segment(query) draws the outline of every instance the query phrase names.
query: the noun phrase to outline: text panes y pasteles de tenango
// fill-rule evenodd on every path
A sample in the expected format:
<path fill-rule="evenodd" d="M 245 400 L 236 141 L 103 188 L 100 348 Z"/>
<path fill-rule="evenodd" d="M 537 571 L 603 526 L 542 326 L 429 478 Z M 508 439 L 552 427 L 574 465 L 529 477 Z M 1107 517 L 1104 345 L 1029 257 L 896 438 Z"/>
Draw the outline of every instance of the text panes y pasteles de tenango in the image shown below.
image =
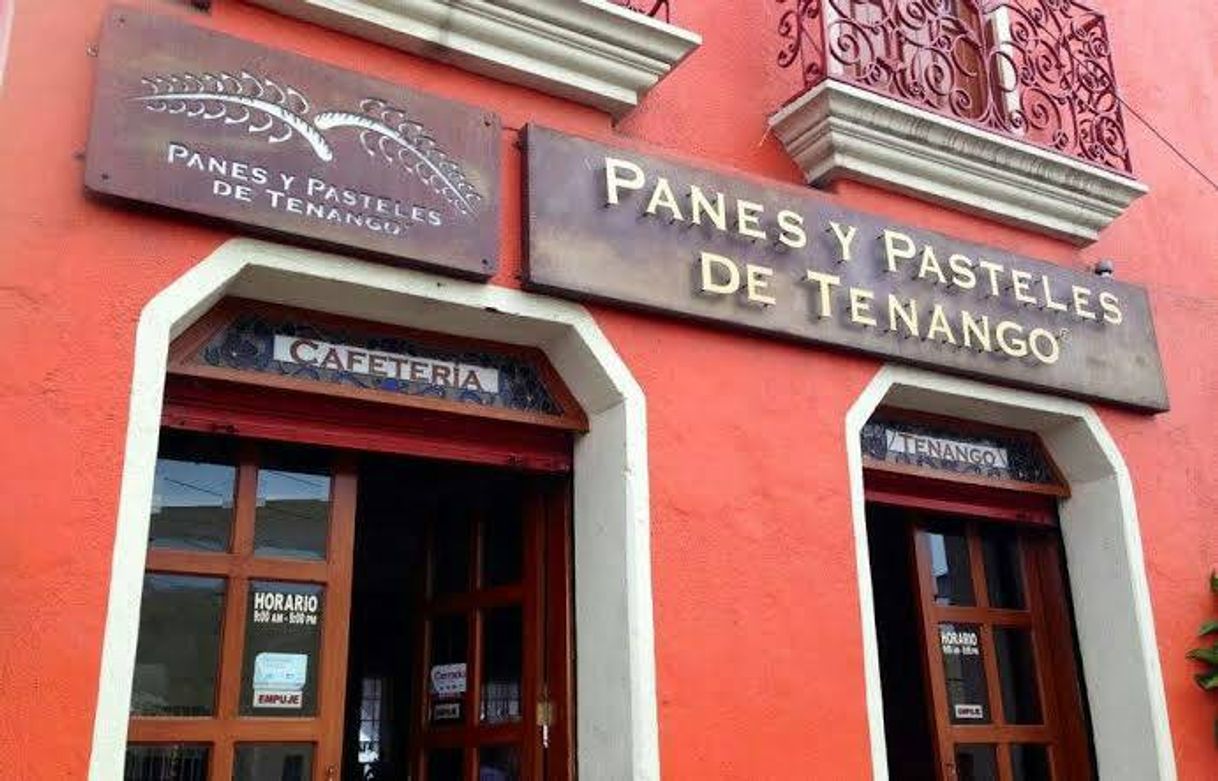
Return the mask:
<path fill-rule="evenodd" d="M 1167 409 L 1167 397 L 1145 289 L 958 240 L 844 208 L 822 195 L 800 188 L 762 184 L 572 137 L 531 125 L 528 130 L 528 280 L 534 287 L 578 297 L 595 298 L 751 329 L 1047 390 L 1107 400 L 1151 410 Z"/>
<path fill-rule="evenodd" d="M 497 270 L 500 121 L 491 113 L 158 15 L 118 7 L 110 12 L 103 30 L 85 183 L 95 192 L 228 221 L 290 237 L 376 253 L 482 278 Z"/>

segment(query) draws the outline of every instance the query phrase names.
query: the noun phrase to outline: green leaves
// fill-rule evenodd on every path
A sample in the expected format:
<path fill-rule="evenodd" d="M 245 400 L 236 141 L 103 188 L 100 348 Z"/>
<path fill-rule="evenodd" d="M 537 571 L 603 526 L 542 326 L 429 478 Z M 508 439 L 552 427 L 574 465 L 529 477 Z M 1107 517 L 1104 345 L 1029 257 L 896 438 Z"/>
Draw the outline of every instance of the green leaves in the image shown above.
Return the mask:
<path fill-rule="evenodd" d="M 1209 665 L 1218 666 L 1218 644 L 1211 647 L 1206 647 L 1193 649 L 1186 654 L 1187 658 L 1204 662 Z M 1217 670 L 1214 674 L 1218 674 Z"/>
<path fill-rule="evenodd" d="M 1204 663 L 1207 669 L 1203 672 L 1194 675 L 1194 680 L 1199 687 L 1206 691 L 1213 691 L 1218 690 L 1218 642 L 1211 646 L 1192 649 L 1186 654 L 1187 658 Z M 1200 628 L 1197 636 L 1202 637 L 1218 634 L 1218 619 L 1212 619 L 1204 622 Z M 1214 594 L 1218 594 L 1218 570 L 1212 570 L 1209 581 L 1211 590 Z M 1218 743 L 1218 721 L 1215 721 L 1214 728 L 1215 742 Z"/>

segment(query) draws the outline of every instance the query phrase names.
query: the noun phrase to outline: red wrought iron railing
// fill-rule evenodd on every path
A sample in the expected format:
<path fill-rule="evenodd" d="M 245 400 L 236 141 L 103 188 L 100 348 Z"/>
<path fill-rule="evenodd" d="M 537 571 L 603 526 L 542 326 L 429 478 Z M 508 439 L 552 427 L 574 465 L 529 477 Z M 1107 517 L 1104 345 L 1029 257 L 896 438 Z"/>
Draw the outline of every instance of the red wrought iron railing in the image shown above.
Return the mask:
<path fill-rule="evenodd" d="M 910 104 L 1058 151 L 1130 176 L 1132 171 L 1104 16 L 1076 0 L 775 0 L 783 7 L 778 30 L 783 42 L 778 65 L 800 70 L 805 90 L 828 79 L 846 82 Z"/>
<path fill-rule="evenodd" d="M 609 2 L 654 18 L 659 18 L 666 22 L 670 21 L 670 0 L 609 0 Z"/>

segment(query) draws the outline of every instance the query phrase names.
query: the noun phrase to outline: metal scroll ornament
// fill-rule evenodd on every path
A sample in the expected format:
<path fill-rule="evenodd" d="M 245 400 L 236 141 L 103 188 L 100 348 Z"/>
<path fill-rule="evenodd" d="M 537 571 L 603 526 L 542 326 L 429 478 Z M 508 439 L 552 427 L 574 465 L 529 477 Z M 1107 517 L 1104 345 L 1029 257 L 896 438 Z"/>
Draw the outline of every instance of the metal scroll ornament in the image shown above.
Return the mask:
<path fill-rule="evenodd" d="M 960 120 L 966 121 L 1124 173 L 1132 172 L 1104 16 L 1075 0 L 775 0 L 783 9 L 777 28 L 783 44 L 777 60 L 781 67 L 797 67 L 807 89 L 830 77 Z"/>
<path fill-rule="evenodd" d="M 630 10 L 655 18 L 659 18 L 670 22 L 670 0 L 610 0 L 610 2 Z"/>
<path fill-rule="evenodd" d="M 532 364 L 512 356 L 480 351 L 457 351 L 434 348 L 408 339 L 371 335 L 342 328 L 325 328 L 290 318 L 274 319 L 246 313 L 215 335 L 198 353 L 196 360 L 209 366 L 272 374 L 299 379 L 419 397 L 428 397 L 463 403 L 557 416 L 563 411 Z M 353 346 L 368 350 L 427 360 L 485 367 L 498 371 L 499 388 L 494 392 L 423 381 L 377 376 L 366 373 L 276 360 L 274 346 L 277 335 Z"/>

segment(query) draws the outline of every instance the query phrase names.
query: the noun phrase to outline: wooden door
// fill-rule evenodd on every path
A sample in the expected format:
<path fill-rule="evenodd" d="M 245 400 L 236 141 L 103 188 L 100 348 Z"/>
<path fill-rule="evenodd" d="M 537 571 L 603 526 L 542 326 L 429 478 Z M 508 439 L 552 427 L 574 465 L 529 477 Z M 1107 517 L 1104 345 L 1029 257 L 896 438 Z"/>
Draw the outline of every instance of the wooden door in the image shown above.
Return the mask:
<path fill-rule="evenodd" d="M 328 781 L 337 778 L 341 751 L 356 488 L 355 459 L 334 453 L 166 432 L 158 461 L 130 725 L 126 778 L 140 779 L 185 778 L 212 781 L 274 778 L 289 781 Z"/>
<path fill-rule="evenodd" d="M 417 669 L 422 695 L 414 729 L 415 777 L 427 781 L 570 779 L 568 589 L 568 482 L 562 478 L 537 477 L 526 480 L 503 474 L 504 480 L 484 482 L 476 495 L 459 481 L 436 486 L 426 522 L 427 565 L 419 613 L 423 623 Z"/>
<path fill-rule="evenodd" d="M 987 522 L 979 519 L 926 514 L 915 516 L 912 532 L 924 642 L 925 662 L 941 777 L 953 781 L 1069 781 L 1092 778 L 1075 648 L 1055 529 Z"/>

